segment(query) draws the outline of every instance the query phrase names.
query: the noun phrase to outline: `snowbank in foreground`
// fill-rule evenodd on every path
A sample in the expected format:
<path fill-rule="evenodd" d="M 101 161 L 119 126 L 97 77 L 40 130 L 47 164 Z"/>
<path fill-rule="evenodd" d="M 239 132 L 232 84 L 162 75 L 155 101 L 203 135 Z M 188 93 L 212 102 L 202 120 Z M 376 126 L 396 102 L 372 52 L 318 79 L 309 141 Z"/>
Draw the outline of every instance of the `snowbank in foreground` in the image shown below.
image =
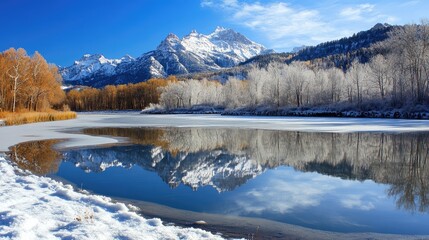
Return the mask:
<path fill-rule="evenodd" d="M 0 154 L 0 239 L 7 238 L 32 240 L 30 239 L 54 239 L 63 238 L 82 239 L 222 239 L 221 237 L 199 229 L 189 228 L 182 228 L 174 226 L 164 226 L 160 219 L 146 219 L 131 211 L 132 206 L 127 206 L 122 203 L 114 203 L 107 197 L 85 194 L 74 191 L 72 187 L 45 177 L 40 177 L 26 173 L 10 165 Z"/>

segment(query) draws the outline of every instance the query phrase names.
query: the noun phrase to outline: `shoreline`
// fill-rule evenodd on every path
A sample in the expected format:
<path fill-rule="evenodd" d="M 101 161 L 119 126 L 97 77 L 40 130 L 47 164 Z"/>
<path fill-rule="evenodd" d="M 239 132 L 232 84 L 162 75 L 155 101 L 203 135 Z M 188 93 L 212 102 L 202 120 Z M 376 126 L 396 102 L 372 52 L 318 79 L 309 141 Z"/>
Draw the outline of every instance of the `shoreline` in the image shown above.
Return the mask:
<path fill-rule="evenodd" d="M 305 109 L 283 109 L 275 110 L 267 108 L 268 109 L 251 109 L 253 110 L 246 109 L 230 110 L 210 108 L 201 110 L 200 108 L 194 109 L 175 109 L 171 110 L 159 109 L 154 109 L 142 110 L 140 114 L 154 115 L 163 114 L 169 114 L 173 115 L 178 114 L 199 115 L 206 114 L 210 115 L 211 114 L 226 116 L 255 116 L 268 117 L 273 116 L 280 117 L 323 117 L 346 118 L 367 118 L 371 119 L 375 118 L 386 119 L 408 119 L 421 120 L 419 119 L 429 120 L 429 112 L 423 111 L 407 111 L 399 110 L 381 111 L 373 110 L 367 111 L 359 110 L 341 111 L 321 109 L 303 108 Z"/>
<path fill-rule="evenodd" d="M 153 203 L 120 198 L 112 198 L 114 199 L 141 208 L 137 211 L 145 217 L 153 218 L 153 217 L 162 219 L 164 223 L 171 222 L 180 227 L 196 227 L 214 233 L 220 232 L 224 236 L 230 238 L 241 238 L 258 240 L 285 239 L 318 239 L 322 240 L 337 239 L 394 239 L 416 239 L 429 238 L 427 235 L 407 235 L 363 232 L 351 233 L 333 232 L 308 228 L 304 227 L 266 219 L 205 213 L 202 213 L 178 209 Z M 203 221 L 206 223 L 200 224 L 199 221 Z"/>

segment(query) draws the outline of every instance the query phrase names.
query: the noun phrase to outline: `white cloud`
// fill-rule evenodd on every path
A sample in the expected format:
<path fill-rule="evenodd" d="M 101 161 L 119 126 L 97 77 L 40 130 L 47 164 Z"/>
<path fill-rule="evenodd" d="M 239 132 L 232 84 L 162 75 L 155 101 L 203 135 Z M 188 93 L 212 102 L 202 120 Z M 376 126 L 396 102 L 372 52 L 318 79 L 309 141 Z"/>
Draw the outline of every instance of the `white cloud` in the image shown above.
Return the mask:
<path fill-rule="evenodd" d="M 422 0 L 409 0 L 407 1 L 406 1 L 401 4 L 400 5 L 400 6 L 405 7 L 418 5 L 421 1 Z"/>
<path fill-rule="evenodd" d="M 214 6 L 214 2 L 210 0 L 202 0 L 201 2 L 201 6 L 204 7 L 212 7 Z"/>
<path fill-rule="evenodd" d="M 362 4 L 360 5 L 351 7 L 347 7 L 341 10 L 340 15 L 341 16 L 348 20 L 360 20 L 364 19 L 365 15 L 374 11 L 375 5 L 371 4 Z"/>
<path fill-rule="evenodd" d="M 315 7 L 316 3 L 309 7 L 302 7 L 286 3 L 284 0 L 275 0 L 266 2 L 251 0 L 246 1 L 242 0 L 202 0 L 201 6 L 219 10 L 230 16 L 229 20 L 234 24 L 246 27 L 257 33 L 269 42 L 269 47 L 283 50 L 302 45 L 314 45 L 319 43 L 344 37 L 373 26 L 378 22 L 392 22 L 397 19 L 379 12 L 376 5 L 368 3 L 355 5 L 333 4 L 321 7 Z M 362 23 L 366 23 L 366 27 L 362 28 Z"/>
<path fill-rule="evenodd" d="M 334 30 L 322 20 L 318 11 L 310 9 L 297 9 L 283 2 L 262 3 L 258 2 L 247 3 L 234 0 L 224 0 L 215 2 L 212 0 L 203 0 L 201 4 L 204 7 L 220 8 L 223 11 L 231 13 L 232 21 L 237 24 L 247 27 L 264 35 L 269 40 L 273 42 L 277 45 L 287 37 L 294 36 L 292 45 L 299 45 L 306 44 L 310 42 L 314 43 L 320 40 L 326 40 L 330 38 L 324 37 L 324 33 L 333 32 Z M 303 42 L 304 38 L 307 40 Z"/>
<path fill-rule="evenodd" d="M 201 6 L 204 7 L 219 7 L 223 8 L 234 7 L 238 7 L 239 5 L 238 0 L 223 0 L 219 1 L 211 0 L 202 0 L 201 2 Z"/>

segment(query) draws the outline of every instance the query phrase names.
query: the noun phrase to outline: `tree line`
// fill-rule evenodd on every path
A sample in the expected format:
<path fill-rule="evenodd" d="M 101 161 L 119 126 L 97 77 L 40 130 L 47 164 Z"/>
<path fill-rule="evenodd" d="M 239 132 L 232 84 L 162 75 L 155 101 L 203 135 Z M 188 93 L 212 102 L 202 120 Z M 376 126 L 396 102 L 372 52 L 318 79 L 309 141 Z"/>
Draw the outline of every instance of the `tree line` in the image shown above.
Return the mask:
<path fill-rule="evenodd" d="M 389 39 L 372 46 L 385 54 L 375 55 L 368 63 L 353 62 L 346 72 L 338 68 L 324 68 L 313 65 L 308 62 L 293 62 L 291 64 L 271 62 L 267 67 L 254 66 L 249 70 L 246 80 L 231 78 L 224 84 L 208 81 L 189 80 L 174 82 L 163 88 L 160 97 L 160 107 L 166 109 L 188 108 L 198 105 L 218 106 L 230 109 L 251 108 L 268 108 L 273 109 L 286 108 L 327 106 L 331 107 L 346 106 L 359 110 L 371 110 L 383 108 L 403 108 L 408 106 L 425 105 L 429 103 L 429 25 L 427 21 L 420 24 L 406 25 L 389 32 Z"/>
<path fill-rule="evenodd" d="M 62 78 L 58 72 L 58 68 L 54 65 L 48 64 L 41 54 L 35 52 L 32 56 L 28 56 L 25 50 L 21 48 L 17 49 L 12 48 L 0 53 L 0 111 L 8 111 L 12 112 L 21 111 L 44 111 L 53 107 L 59 107 L 66 96 L 61 88 Z"/>
<path fill-rule="evenodd" d="M 166 79 L 151 79 L 146 82 L 136 83 L 137 84 L 117 85 L 118 86 L 108 85 L 101 89 L 91 88 L 74 89 L 68 92 L 66 102 L 71 109 L 77 111 L 88 111 L 111 110 L 118 110 L 143 109 L 151 103 L 158 103 L 160 93 L 158 88 L 167 86 L 168 84 L 177 82 L 177 79 L 173 76 Z"/>

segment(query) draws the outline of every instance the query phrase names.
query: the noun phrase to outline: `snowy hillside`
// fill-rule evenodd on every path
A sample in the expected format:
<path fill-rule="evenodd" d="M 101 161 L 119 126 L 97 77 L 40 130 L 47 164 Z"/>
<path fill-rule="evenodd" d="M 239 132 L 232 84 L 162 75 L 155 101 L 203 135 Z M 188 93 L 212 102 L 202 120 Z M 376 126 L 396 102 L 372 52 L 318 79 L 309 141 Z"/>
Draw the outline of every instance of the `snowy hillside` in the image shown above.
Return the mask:
<path fill-rule="evenodd" d="M 144 54 L 136 59 L 126 56 L 120 59 L 107 59 L 102 55 L 98 54 L 94 55 L 85 55 L 71 66 L 61 69 L 61 73 L 66 83 L 79 84 L 101 87 L 108 84 L 115 84 L 144 81 L 153 77 L 165 77 L 169 75 L 175 75 L 217 70 L 235 66 L 242 62 L 260 54 L 271 53 L 273 50 L 268 50 L 263 46 L 250 40 L 243 35 L 231 29 L 226 29 L 218 26 L 213 33 L 207 35 L 198 33 L 195 30 L 181 39 L 175 35 L 171 33 L 163 40 L 155 50 Z"/>
<path fill-rule="evenodd" d="M 110 76 L 115 74 L 115 68 L 121 63 L 126 63 L 134 61 L 135 59 L 128 55 L 126 55 L 120 59 L 106 59 L 103 55 L 99 54 L 89 55 L 91 54 L 85 54 L 82 58 L 74 62 L 72 66 L 65 68 L 61 69 L 61 74 L 65 80 L 78 80 L 98 75 L 105 76 Z"/>

